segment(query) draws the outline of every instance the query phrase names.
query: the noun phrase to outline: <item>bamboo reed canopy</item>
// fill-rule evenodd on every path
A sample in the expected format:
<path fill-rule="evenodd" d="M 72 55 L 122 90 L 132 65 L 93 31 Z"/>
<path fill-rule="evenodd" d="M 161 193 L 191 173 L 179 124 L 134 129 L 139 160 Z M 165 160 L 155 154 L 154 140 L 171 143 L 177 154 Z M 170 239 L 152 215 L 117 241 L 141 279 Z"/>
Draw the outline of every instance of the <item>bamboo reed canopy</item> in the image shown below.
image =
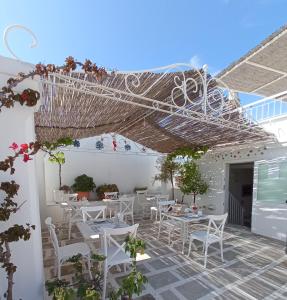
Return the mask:
<path fill-rule="evenodd" d="M 78 139 L 87 137 L 96 136 L 106 133 L 113 133 L 122 135 L 144 146 L 163 153 L 167 153 L 182 147 L 213 146 L 269 140 L 271 136 L 250 120 L 245 118 L 241 113 L 239 102 L 224 90 L 218 88 L 218 83 L 203 69 L 199 70 L 191 69 L 190 65 L 178 64 L 157 69 L 134 72 L 113 72 L 99 82 L 90 76 L 79 72 L 74 72 L 69 75 L 59 74 L 50 74 L 48 78 L 42 79 L 42 94 L 44 102 L 35 116 L 35 122 L 37 138 L 41 141 L 51 141 L 67 136 Z"/>
<path fill-rule="evenodd" d="M 241 58 L 222 71 L 218 76 L 229 88 L 235 91 L 246 93 L 255 94 L 267 97 L 287 91 L 287 24 L 272 34 Z M 277 97 L 281 99 L 287 100 L 287 92 Z"/>

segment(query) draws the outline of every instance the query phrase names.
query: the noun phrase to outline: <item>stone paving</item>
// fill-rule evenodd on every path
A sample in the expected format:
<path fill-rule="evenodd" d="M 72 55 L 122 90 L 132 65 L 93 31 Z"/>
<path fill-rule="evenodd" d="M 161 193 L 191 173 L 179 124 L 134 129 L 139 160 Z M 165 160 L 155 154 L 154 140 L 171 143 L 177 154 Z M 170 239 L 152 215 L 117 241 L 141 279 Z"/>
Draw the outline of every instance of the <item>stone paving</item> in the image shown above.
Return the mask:
<path fill-rule="evenodd" d="M 203 259 L 200 243 L 197 251 L 193 250 L 189 258 L 186 254 L 188 245 L 185 246 L 184 256 L 181 252 L 182 242 L 175 243 L 171 246 L 168 245 L 167 235 L 163 232 L 160 238 L 157 238 L 158 224 L 150 221 L 141 220 L 138 232 L 138 236 L 146 242 L 146 252 L 147 259 L 138 262 L 138 268 L 149 278 L 143 293 L 137 300 L 145 300 L 162 299 L 166 300 L 183 299 L 199 299 L 203 300 L 212 299 L 220 300 L 277 299 L 287 299 L 287 257 L 283 243 L 254 234 L 243 228 L 227 226 L 224 237 L 224 263 L 221 262 L 218 245 L 210 246 L 207 266 L 206 270 L 202 267 Z M 45 274 L 47 280 L 54 277 L 54 265 L 53 250 L 47 230 L 43 230 L 43 245 Z M 67 240 L 67 229 L 60 230 L 59 235 L 62 245 L 69 243 L 84 241 L 74 225 L 71 242 Z M 114 268 L 109 276 L 109 285 L 116 288 L 125 274 Z M 65 264 L 62 268 L 63 278 L 70 279 L 72 275 L 71 266 Z M 196 230 L 200 225 L 192 225 L 191 230 Z M 91 247 L 95 252 L 95 245 L 88 242 Z M 179 236 L 177 232 L 174 237 L 175 241 Z"/>

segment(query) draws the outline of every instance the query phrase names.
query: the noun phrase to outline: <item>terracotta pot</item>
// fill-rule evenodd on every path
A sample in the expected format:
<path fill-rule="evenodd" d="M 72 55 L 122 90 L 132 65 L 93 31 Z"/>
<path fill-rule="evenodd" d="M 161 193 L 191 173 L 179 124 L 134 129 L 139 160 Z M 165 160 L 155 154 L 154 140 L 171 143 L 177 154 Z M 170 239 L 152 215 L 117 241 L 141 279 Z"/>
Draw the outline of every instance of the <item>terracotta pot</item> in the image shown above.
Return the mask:
<path fill-rule="evenodd" d="M 84 192 L 78 191 L 77 193 L 78 195 L 77 197 L 79 202 L 80 200 L 81 202 L 82 198 L 84 198 L 88 199 L 89 195 L 89 192 Z"/>

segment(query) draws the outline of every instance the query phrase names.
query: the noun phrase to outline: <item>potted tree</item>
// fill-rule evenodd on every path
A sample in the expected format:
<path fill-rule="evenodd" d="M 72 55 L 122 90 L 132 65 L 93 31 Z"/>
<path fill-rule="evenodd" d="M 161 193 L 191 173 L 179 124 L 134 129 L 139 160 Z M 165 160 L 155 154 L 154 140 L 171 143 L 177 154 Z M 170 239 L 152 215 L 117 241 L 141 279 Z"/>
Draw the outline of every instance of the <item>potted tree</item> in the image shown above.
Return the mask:
<path fill-rule="evenodd" d="M 159 158 L 157 162 L 158 164 L 157 168 L 159 169 L 160 173 L 155 176 L 154 178 L 155 182 L 157 180 L 159 180 L 166 183 L 169 181 L 171 183 L 172 189 L 172 199 L 176 198 L 175 197 L 174 192 L 174 177 L 179 168 L 180 165 L 172 159 L 171 160 L 168 156 L 164 158 Z"/>
<path fill-rule="evenodd" d="M 86 198 L 90 197 L 89 196 L 89 194 L 96 186 L 94 182 L 93 183 L 93 178 L 88 176 L 85 174 L 82 175 L 75 178 L 75 182 L 72 186 L 73 190 L 78 194 L 78 200 L 80 200 L 85 197 Z"/>
<path fill-rule="evenodd" d="M 193 196 L 193 201 L 192 208 L 195 212 L 197 209 L 196 200 L 196 196 L 200 194 L 201 195 L 207 192 L 208 188 L 208 184 L 202 179 L 200 171 L 198 166 L 195 162 L 191 161 L 188 161 L 181 166 L 179 173 L 178 181 L 178 185 L 180 189 L 183 194 L 182 201 L 183 203 L 183 199 L 186 194 L 192 194 Z"/>

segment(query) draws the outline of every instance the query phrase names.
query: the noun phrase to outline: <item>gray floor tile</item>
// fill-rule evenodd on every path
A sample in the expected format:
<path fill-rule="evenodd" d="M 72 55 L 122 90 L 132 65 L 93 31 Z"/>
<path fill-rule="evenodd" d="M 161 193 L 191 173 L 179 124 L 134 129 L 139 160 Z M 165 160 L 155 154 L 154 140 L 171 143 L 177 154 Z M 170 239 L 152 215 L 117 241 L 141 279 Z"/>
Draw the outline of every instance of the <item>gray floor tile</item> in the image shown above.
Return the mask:
<path fill-rule="evenodd" d="M 211 288 L 205 283 L 197 279 L 186 283 L 177 287 L 176 290 L 181 294 L 188 299 L 193 300 L 198 299 L 212 292 L 212 288 Z"/>
<path fill-rule="evenodd" d="M 162 288 L 160 287 L 166 286 L 179 280 L 170 272 L 167 271 L 162 273 L 150 276 L 148 276 L 147 275 L 149 284 L 155 289 Z"/>

